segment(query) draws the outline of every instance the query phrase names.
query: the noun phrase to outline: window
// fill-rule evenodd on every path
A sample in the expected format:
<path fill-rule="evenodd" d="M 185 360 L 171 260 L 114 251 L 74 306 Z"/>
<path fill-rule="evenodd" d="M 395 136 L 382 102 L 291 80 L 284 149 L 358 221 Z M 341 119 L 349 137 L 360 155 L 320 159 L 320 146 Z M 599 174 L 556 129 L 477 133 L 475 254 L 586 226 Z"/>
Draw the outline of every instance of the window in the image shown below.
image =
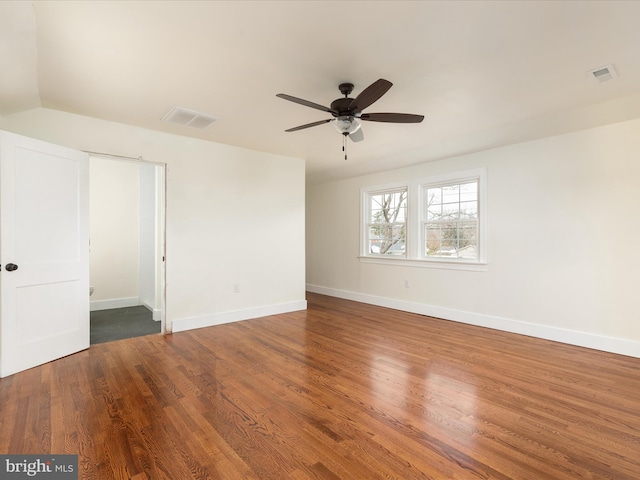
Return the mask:
<path fill-rule="evenodd" d="M 371 255 L 397 255 L 404 256 L 406 252 L 406 229 L 407 207 L 407 189 L 403 188 L 395 191 L 373 192 L 368 195 L 368 219 L 366 227 L 367 235 L 367 253 Z"/>
<path fill-rule="evenodd" d="M 435 177 L 412 180 L 405 183 L 367 188 L 362 188 L 361 261 L 370 262 L 394 262 L 407 265 L 446 268 L 483 269 L 486 262 L 486 168 L 467 171 Z"/>
<path fill-rule="evenodd" d="M 425 249 L 422 253 L 427 257 L 477 259 L 478 233 L 478 179 L 461 183 L 457 183 L 438 186 L 429 186 L 423 187 L 422 197 L 426 203 L 423 209 L 423 232 Z"/>

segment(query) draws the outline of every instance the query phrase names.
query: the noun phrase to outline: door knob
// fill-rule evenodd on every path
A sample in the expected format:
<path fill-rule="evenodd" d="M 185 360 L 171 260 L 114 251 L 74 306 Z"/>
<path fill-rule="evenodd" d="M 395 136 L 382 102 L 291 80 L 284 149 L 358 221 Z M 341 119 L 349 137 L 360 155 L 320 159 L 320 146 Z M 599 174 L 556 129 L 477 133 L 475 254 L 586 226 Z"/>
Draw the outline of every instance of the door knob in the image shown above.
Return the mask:
<path fill-rule="evenodd" d="M 18 269 L 18 266 L 12 263 L 9 263 L 5 265 L 5 269 L 8 271 L 14 271 Z"/>

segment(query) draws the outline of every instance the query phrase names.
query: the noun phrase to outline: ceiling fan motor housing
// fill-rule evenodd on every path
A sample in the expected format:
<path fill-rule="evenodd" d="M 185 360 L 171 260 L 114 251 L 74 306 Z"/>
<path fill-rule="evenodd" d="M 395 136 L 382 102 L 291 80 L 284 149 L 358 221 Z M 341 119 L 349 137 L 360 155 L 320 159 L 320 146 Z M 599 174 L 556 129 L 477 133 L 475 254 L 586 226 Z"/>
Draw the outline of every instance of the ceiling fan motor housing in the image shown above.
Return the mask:
<path fill-rule="evenodd" d="M 331 110 L 336 112 L 338 114 L 332 113 L 334 117 L 346 115 L 354 115 L 349 111 L 349 107 L 354 99 L 348 98 L 340 98 L 333 101 L 330 106 Z"/>

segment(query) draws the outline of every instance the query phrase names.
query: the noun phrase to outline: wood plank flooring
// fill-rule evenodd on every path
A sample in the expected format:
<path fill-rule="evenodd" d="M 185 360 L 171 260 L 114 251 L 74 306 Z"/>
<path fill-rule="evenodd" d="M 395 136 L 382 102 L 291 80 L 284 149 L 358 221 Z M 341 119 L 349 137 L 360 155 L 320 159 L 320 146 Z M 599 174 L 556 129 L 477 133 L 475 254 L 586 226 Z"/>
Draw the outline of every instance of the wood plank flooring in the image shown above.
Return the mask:
<path fill-rule="evenodd" d="M 308 293 L 308 310 L 163 336 L 153 335 L 91 346 L 89 350 L 0 380 L 0 453 L 78 453 L 81 479 L 358 479 L 640 479 L 640 360 L 406 313 Z"/>

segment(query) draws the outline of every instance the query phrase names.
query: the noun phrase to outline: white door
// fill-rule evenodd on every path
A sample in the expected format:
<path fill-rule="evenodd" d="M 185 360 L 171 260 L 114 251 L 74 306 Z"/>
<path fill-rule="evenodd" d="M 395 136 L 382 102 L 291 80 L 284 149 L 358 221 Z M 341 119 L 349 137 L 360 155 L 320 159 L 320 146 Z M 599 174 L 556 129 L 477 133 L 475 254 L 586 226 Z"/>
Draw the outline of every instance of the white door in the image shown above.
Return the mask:
<path fill-rule="evenodd" d="M 88 154 L 13 134 L 0 131 L 0 377 L 4 377 L 88 348 L 90 335 L 89 306 L 89 237 Z"/>

